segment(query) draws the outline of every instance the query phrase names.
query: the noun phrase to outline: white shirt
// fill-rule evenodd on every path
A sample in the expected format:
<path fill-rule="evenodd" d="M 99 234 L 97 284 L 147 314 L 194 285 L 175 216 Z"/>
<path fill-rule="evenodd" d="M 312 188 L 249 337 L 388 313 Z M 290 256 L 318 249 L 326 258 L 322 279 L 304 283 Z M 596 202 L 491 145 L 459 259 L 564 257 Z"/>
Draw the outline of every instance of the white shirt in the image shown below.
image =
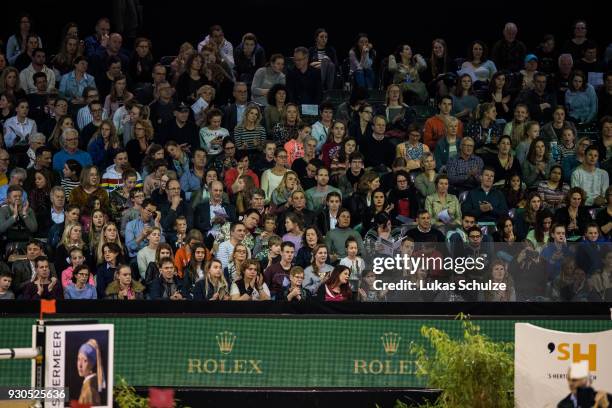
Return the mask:
<path fill-rule="evenodd" d="M 53 70 L 49 69 L 45 64 L 41 70 L 42 71 L 36 71 L 33 67 L 31 63 L 28 67 L 21 71 L 19 77 L 21 86 L 25 90 L 27 94 L 31 94 L 37 92 L 37 90 L 34 83 L 33 76 L 36 72 L 42 72 L 46 75 L 47 81 L 47 92 L 51 92 L 55 88 L 56 82 L 55 74 Z"/>
<path fill-rule="evenodd" d="M 4 122 L 4 138 L 6 147 L 10 148 L 16 145 L 23 145 L 28 143 L 28 139 L 30 135 L 37 132 L 36 122 L 26 117 L 24 122 L 19 122 L 18 117 L 14 116 Z"/>
<path fill-rule="evenodd" d="M 233 68 L 235 64 L 234 61 L 233 47 L 231 43 L 225 39 L 224 40 L 223 45 L 218 49 L 224 61 L 228 64 L 230 68 Z M 198 53 L 201 53 L 202 48 L 211 41 L 210 35 L 207 35 L 205 39 L 198 44 Z"/>

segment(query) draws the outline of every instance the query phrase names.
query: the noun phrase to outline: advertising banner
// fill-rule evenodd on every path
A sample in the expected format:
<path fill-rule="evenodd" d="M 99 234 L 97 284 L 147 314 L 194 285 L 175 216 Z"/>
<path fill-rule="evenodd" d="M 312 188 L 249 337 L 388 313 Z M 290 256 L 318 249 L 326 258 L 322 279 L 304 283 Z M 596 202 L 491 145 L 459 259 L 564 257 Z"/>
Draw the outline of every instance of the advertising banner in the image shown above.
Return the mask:
<path fill-rule="evenodd" d="M 612 330 L 589 333 L 574 333 L 551 330 L 524 323 L 517 323 L 515 327 L 515 406 L 521 408 L 557 407 L 558 403 L 570 394 L 570 389 L 568 379 L 568 371 L 572 363 L 587 362 L 591 385 L 595 390 L 612 391 L 612 368 L 610 364 L 612 360 Z"/>

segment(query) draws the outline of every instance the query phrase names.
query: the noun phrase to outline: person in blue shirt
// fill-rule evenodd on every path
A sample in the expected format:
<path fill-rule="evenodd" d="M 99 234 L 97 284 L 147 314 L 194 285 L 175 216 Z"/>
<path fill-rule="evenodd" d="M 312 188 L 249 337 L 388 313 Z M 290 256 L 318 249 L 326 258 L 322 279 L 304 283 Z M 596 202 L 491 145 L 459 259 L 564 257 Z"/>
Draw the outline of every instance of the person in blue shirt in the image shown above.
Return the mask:
<path fill-rule="evenodd" d="M 139 250 L 145 247 L 148 243 L 147 237 L 151 231 L 153 227 L 157 227 L 161 229 L 160 218 L 161 220 L 161 213 L 157 211 L 157 205 L 150 199 L 144 199 L 140 213 L 140 217 L 127 223 L 125 231 L 125 242 L 128 252 L 128 258 L 135 258 Z M 166 242 L 162 231 L 161 242 Z"/>
<path fill-rule="evenodd" d="M 87 73 L 88 65 L 88 61 L 85 57 L 79 56 L 74 61 L 74 70 L 66 74 L 61 77 L 59 91 L 61 96 L 65 98 L 70 102 L 74 104 L 79 104 L 84 102 L 83 94 L 85 90 L 85 88 L 90 87 L 96 88 L 95 80 L 93 76 Z"/>
<path fill-rule="evenodd" d="M 60 138 L 60 146 L 63 148 L 53 156 L 53 170 L 59 173 L 62 173 L 65 164 L 70 158 L 75 160 L 84 167 L 92 165 L 92 159 L 89 153 L 78 148 L 79 144 L 79 135 L 76 129 L 69 128 L 64 130 Z"/>

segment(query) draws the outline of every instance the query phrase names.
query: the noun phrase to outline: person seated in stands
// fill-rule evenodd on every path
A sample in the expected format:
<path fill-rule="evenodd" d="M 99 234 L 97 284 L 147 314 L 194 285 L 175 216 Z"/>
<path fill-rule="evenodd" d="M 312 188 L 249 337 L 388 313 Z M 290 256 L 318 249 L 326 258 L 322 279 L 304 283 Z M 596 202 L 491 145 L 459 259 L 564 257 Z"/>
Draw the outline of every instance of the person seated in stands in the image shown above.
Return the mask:
<path fill-rule="evenodd" d="M 264 280 L 270 289 L 272 299 L 280 299 L 284 290 L 289 286 L 289 275 L 293 264 L 295 252 L 295 246 L 292 242 L 284 241 L 281 245 L 281 257 L 280 262 L 271 264 L 264 272 Z"/>
<path fill-rule="evenodd" d="M 492 58 L 499 70 L 507 70 L 511 72 L 517 72 L 521 69 L 523 60 L 527 49 L 525 45 L 522 41 L 516 39 L 518 29 L 515 23 L 509 22 L 504 26 L 503 35 L 504 38 L 496 42 L 492 50 Z"/>
<path fill-rule="evenodd" d="M 466 61 L 461 65 L 461 69 L 457 74 L 469 73 L 475 83 L 481 83 L 485 85 L 489 83 L 493 75 L 497 72 L 497 68 L 494 62 L 488 58 L 488 53 L 486 44 L 480 40 L 476 40 L 471 43 L 468 49 L 468 56 Z"/>
<path fill-rule="evenodd" d="M 565 105 L 568 111 L 568 115 L 578 123 L 591 123 L 597 118 L 597 96 L 594 88 L 591 84 L 587 82 L 587 77 L 582 71 L 575 71 L 570 75 L 568 88 L 565 94 Z"/>
<path fill-rule="evenodd" d="M 540 182 L 545 181 L 554 163 L 549 150 L 549 145 L 545 143 L 541 137 L 534 139 L 530 146 L 525 160 L 522 165 L 522 174 L 525 182 L 528 188 L 537 188 Z"/>
<path fill-rule="evenodd" d="M 241 278 L 232 283 L 230 291 L 231 300 L 238 301 L 259 301 L 270 300 L 270 291 L 264 280 L 264 276 L 261 272 L 259 262 L 252 259 L 247 259 L 243 264 Z"/>
<path fill-rule="evenodd" d="M 193 223 L 194 227 L 202 231 L 205 235 L 211 231 L 218 231 L 225 222 L 233 222 L 237 220 L 235 207 L 233 205 L 223 202 L 223 184 L 219 181 L 213 181 L 210 185 L 210 197 L 207 202 L 203 202 L 196 207 L 194 211 L 194 218 Z"/>
<path fill-rule="evenodd" d="M 517 103 L 522 103 L 528 106 L 529 112 L 531 119 L 543 123 L 550 122 L 553 118 L 553 113 L 557 106 L 557 99 L 555 93 L 547 91 L 547 74 L 540 72 L 536 72 L 533 76 L 533 88 L 525 90 L 518 96 Z"/>
<path fill-rule="evenodd" d="M 299 266 L 293 266 L 290 271 L 290 285 L 285 288 L 282 295 L 279 299 L 285 300 L 291 302 L 301 301 L 309 298 L 310 294 L 302 285 L 304 278 L 304 269 Z"/>
<path fill-rule="evenodd" d="M 63 299 L 63 292 L 61 282 L 55 277 L 51 277 L 50 272 L 50 264 L 47 257 L 41 255 L 34 260 L 35 270 L 35 274 L 31 281 L 24 286 L 21 298 L 25 300 L 54 299 Z"/>
<path fill-rule="evenodd" d="M 93 162 L 89 153 L 79 149 L 79 135 L 77 130 L 69 128 L 63 131 L 60 137 L 59 143 L 61 147 L 60 151 L 54 154 L 53 159 L 53 170 L 59 173 L 63 172 L 64 166 L 69 159 L 74 159 L 84 167 L 87 166 L 91 166 Z"/>
<path fill-rule="evenodd" d="M 565 202 L 566 205 L 555 212 L 555 222 L 560 225 L 564 226 L 568 237 L 576 237 L 584 234 L 587 224 L 592 221 L 592 219 L 586 206 L 585 207 L 586 195 L 585 190 L 578 186 L 570 188 L 567 194 Z"/>
<path fill-rule="evenodd" d="M 207 262 L 204 268 L 204 277 L 196 282 L 193 294 L 193 300 L 205 300 L 209 301 L 222 300 L 230 300 L 230 289 L 227 281 L 223 273 L 221 262 L 216 259 L 212 259 Z"/>
<path fill-rule="evenodd" d="M 493 189 L 493 184 L 495 173 L 493 169 L 489 167 L 485 167 L 482 172 L 480 187 L 470 190 L 465 200 L 462 205 L 462 212 L 468 212 L 476 215 L 478 222 L 496 222 L 497 218 L 503 215 L 507 214 L 508 210 L 506 201 L 503 193 L 499 190 Z"/>
<path fill-rule="evenodd" d="M 335 262 L 346 256 L 346 252 L 345 243 L 347 238 L 352 237 L 357 241 L 360 254 L 365 254 L 364 250 L 363 241 L 361 235 L 351 227 L 351 214 L 349 210 L 345 208 L 338 209 L 338 211 L 336 227 L 327 233 L 325 241 L 328 249 L 331 262 Z"/>
<path fill-rule="evenodd" d="M 320 28 L 315 31 L 315 45 L 309 48 L 309 60 L 310 66 L 320 71 L 323 89 L 330 90 L 334 88 L 334 84 L 336 77 L 336 73 L 339 68 L 339 65 L 335 48 L 332 46 L 328 45 L 328 33 L 324 28 Z"/>
<path fill-rule="evenodd" d="M 470 137 L 466 137 L 461 140 L 460 154 L 450 159 L 446 167 L 449 180 L 453 193 L 468 190 L 476 187 L 479 183 L 480 176 L 483 171 L 484 164 L 482 159 L 478 156 L 474 154 L 474 140 Z"/>
<path fill-rule="evenodd" d="M 115 279 L 105 288 L 105 299 L 118 300 L 140 300 L 144 299 L 145 286 L 140 282 L 133 280 L 131 269 L 128 265 L 118 265 L 115 274 Z"/>
<path fill-rule="evenodd" d="M 11 287 L 16 297 L 19 297 L 23 291 L 24 287 L 29 283 L 33 281 L 36 275 L 36 271 L 35 260 L 40 256 L 44 255 L 44 245 L 41 241 L 35 240 L 31 240 L 27 243 L 26 250 L 26 259 L 15 261 L 11 266 L 11 272 L 13 276 Z M 58 278 L 53 264 L 49 264 L 50 272 L 50 276 L 53 278 Z"/>
<path fill-rule="evenodd" d="M 445 237 L 439 230 L 432 226 L 431 219 L 431 215 L 425 208 L 418 211 L 416 219 L 417 226 L 407 232 L 407 236 L 411 238 L 416 242 L 436 242 L 440 243 L 445 242 Z"/>
<path fill-rule="evenodd" d="M 152 300 L 181 300 L 185 299 L 182 293 L 184 293 L 183 283 L 176 275 L 176 269 L 172 258 L 168 257 L 160 260 L 160 276 L 152 281 L 147 288 L 148 298 Z"/>
<path fill-rule="evenodd" d="M 572 187 L 582 187 L 586 193 L 586 199 L 583 205 L 590 206 L 601 207 L 605 205 L 606 201 L 605 193 L 609 185 L 609 176 L 607 172 L 598 168 L 599 152 L 597 146 L 589 146 L 585 152 L 585 161 L 572 173 L 571 180 Z"/>
<path fill-rule="evenodd" d="M 15 299 L 15 295 L 11 288 L 12 281 L 13 279 L 13 275 L 8 268 L 4 263 L 0 263 L 0 300 L 8 300 Z"/>
<path fill-rule="evenodd" d="M 446 124 L 451 115 L 453 101 L 450 96 L 442 96 L 438 103 L 439 112 L 438 114 L 427 119 L 424 126 L 423 137 L 423 142 L 429 147 L 430 151 L 434 151 L 438 141 L 446 135 Z M 459 121 L 457 134 L 459 138 L 463 136 L 463 124 Z"/>
<path fill-rule="evenodd" d="M 320 285 L 316 295 L 317 298 L 322 301 L 349 301 L 353 300 L 353 294 L 349 280 L 350 274 L 350 270 L 348 267 L 341 265 L 337 265 L 330 274 L 328 279 L 324 283 Z"/>
<path fill-rule="evenodd" d="M 288 100 L 299 105 L 318 105 L 321 101 L 322 95 L 321 72 L 309 65 L 308 57 L 309 53 L 307 48 L 303 47 L 297 47 L 294 51 L 293 56 L 294 68 L 287 71 L 286 83 L 288 94 Z"/>
<path fill-rule="evenodd" d="M 93 279 L 91 279 L 91 272 L 88 265 L 78 265 L 72 272 L 71 285 L 64 286 L 64 299 L 97 299 L 97 293 L 96 288 L 93 284 Z"/>
<path fill-rule="evenodd" d="M 461 146 L 462 140 L 458 136 L 458 128 L 460 121 L 454 117 L 449 117 L 446 123 L 446 134 L 437 142 L 434 154 L 436 165 L 436 170 L 441 171 L 445 169 L 450 159 L 457 157 L 461 152 Z"/>

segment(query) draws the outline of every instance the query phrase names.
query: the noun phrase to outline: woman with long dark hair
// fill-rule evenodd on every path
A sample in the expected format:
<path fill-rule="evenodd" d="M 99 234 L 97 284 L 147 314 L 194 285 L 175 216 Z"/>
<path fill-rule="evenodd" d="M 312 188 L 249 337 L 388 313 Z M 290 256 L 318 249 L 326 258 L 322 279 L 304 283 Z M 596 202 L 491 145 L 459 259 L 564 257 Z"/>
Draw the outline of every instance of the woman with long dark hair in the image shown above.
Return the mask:
<path fill-rule="evenodd" d="M 184 270 L 183 281 L 183 288 L 185 292 L 183 295 L 186 299 L 190 299 L 194 298 L 196 282 L 206 278 L 206 262 L 209 255 L 209 251 L 203 243 L 196 243 L 191 249 L 191 257 L 187 266 Z"/>
<path fill-rule="evenodd" d="M 319 287 L 317 294 L 318 300 L 329 301 L 352 301 L 353 295 L 349 281 L 350 270 L 347 266 L 339 265 L 334 268 L 330 275 L 328 280 Z"/>
<path fill-rule="evenodd" d="M 376 53 L 372 45 L 369 41 L 368 35 L 364 33 L 359 33 L 355 43 L 349 52 L 350 70 L 351 73 L 357 86 L 368 89 L 373 89 L 375 78 L 373 68 L 376 57 Z"/>

